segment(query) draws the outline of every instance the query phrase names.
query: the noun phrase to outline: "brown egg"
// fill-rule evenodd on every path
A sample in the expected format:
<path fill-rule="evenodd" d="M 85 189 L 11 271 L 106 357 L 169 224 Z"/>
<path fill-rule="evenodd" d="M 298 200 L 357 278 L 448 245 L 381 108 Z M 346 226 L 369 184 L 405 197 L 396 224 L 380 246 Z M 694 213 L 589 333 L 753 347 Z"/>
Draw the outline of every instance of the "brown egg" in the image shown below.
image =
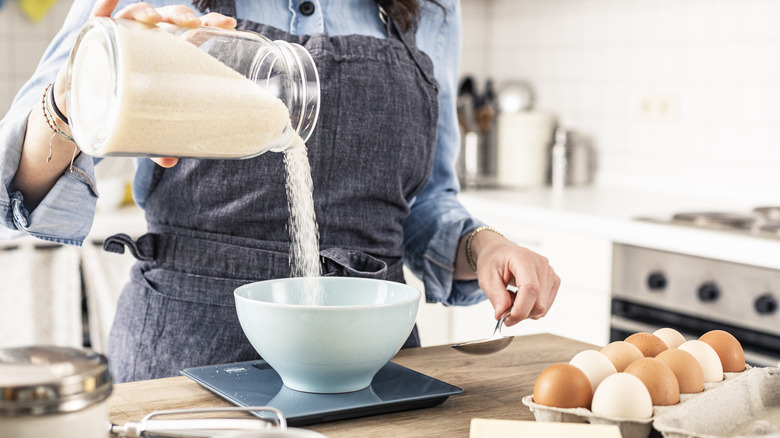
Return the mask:
<path fill-rule="evenodd" d="M 694 356 L 686 351 L 678 349 L 669 349 L 659 354 L 656 358 L 666 364 L 673 372 L 677 379 L 680 393 L 685 394 L 702 392 L 704 389 L 704 381 L 703 372 L 699 363 Z"/>
<path fill-rule="evenodd" d="M 602 354 L 608 357 L 615 367 L 617 372 L 623 372 L 628 365 L 634 361 L 643 358 L 644 356 L 640 350 L 633 344 L 623 341 L 616 341 L 607 345 L 600 350 Z"/>
<path fill-rule="evenodd" d="M 678 382 L 673 371 L 663 362 L 655 358 L 646 357 L 635 361 L 626 368 L 625 372 L 636 376 L 644 383 L 650 394 L 653 406 L 665 406 L 677 404 L 680 399 L 680 394 Z"/>
<path fill-rule="evenodd" d="M 535 403 L 553 407 L 566 408 L 582 407 L 590 410 L 593 393 L 591 384 L 585 373 L 573 365 L 565 363 L 557 363 L 546 368 L 538 377 L 535 383 L 533 393 L 533 399 Z"/>
<path fill-rule="evenodd" d="M 745 360 L 743 348 L 738 340 L 734 336 L 727 332 L 722 330 L 712 330 L 701 336 L 699 340 L 704 342 L 711 346 L 717 353 L 721 361 L 724 372 L 740 372 L 745 370 Z"/>
<path fill-rule="evenodd" d="M 632 335 L 625 339 L 625 341 L 634 345 L 641 351 L 644 357 L 654 357 L 663 351 L 667 350 L 668 348 L 666 344 L 661 338 L 651 333 L 644 332 L 640 332 Z"/>

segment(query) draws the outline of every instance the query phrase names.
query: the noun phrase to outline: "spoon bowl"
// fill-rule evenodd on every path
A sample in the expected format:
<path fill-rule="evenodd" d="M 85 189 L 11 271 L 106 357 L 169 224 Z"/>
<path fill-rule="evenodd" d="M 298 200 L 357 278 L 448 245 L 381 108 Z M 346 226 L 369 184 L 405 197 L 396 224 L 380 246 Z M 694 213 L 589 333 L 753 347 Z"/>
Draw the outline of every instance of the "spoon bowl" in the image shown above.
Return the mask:
<path fill-rule="evenodd" d="M 513 341 L 514 337 L 510 336 L 504 336 L 501 332 L 504 320 L 509 313 L 507 310 L 498 321 L 493 334 L 489 339 L 478 340 L 452 345 L 452 347 L 458 351 L 468 354 L 481 355 L 494 353 L 504 349 Z"/>
<path fill-rule="evenodd" d="M 511 306 L 499 319 L 491 337 L 482 340 L 478 340 L 452 345 L 452 347 L 458 351 L 468 354 L 481 355 L 494 353 L 503 350 L 513 341 L 514 337 L 510 336 L 504 336 L 501 331 L 503 327 L 504 320 L 509 314 L 511 310 Z M 519 289 L 513 285 L 508 285 L 507 290 L 515 295 Z"/>

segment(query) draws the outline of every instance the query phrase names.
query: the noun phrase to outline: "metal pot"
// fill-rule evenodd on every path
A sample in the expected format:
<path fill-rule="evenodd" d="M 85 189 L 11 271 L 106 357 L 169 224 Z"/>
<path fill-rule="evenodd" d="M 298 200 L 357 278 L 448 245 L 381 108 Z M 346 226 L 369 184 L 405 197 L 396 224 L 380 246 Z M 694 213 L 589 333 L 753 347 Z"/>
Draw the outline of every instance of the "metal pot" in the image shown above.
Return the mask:
<path fill-rule="evenodd" d="M 112 380 L 105 357 L 92 351 L 65 347 L 47 346 L 24 347 L 0 349 L 0 436 L 18 438 L 58 437 L 69 436 L 84 438 L 106 438 L 109 414 L 106 400 L 112 391 Z"/>

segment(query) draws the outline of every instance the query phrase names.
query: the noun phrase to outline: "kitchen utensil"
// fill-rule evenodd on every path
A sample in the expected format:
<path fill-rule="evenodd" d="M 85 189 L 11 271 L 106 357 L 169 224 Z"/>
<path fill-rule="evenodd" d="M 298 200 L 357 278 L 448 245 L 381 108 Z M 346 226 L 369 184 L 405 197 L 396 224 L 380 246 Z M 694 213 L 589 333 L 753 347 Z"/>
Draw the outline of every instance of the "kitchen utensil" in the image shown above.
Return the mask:
<path fill-rule="evenodd" d="M 478 165 L 477 186 L 491 186 L 495 185 L 495 179 L 497 171 L 497 136 L 496 121 L 498 113 L 498 103 L 496 94 L 492 80 L 488 79 L 485 86 L 485 90 L 478 100 L 475 112 L 479 136 L 478 145 Z"/>
<path fill-rule="evenodd" d="M 504 320 L 509 314 L 511 310 L 511 306 L 499 319 L 497 323 L 492 336 L 482 340 L 471 341 L 459 344 L 452 345 L 453 348 L 464 353 L 470 354 L 481 355 L 494 353 L 504 349 L 513 341 L 514 337 L 510 336 L 504 336 L 501 332 Z M 512 293 L 516 293 L 518 289 L 514 286 L 510 285 L 506 289 Z"/>
<path fill-rule="evenodd" d="M 27 346 L 0 349 L 0 436 L 19 438 L 55 437 L 64 435 L 85 438 L 105 438 L 109 415 L 106 401 L 112 390 L 112 380 L 105 357 L 92 351 L 67 347 L 45 346 Z"/>
<path fill-rule="evenodd" d="M 317 432 L 301 429 L 288 428 L 284 414 L 276 408 L 265 406 L 200 408 L 155 411 L 147 415 L 139 422 L 128 422 L 123 425 L 110 424 L 110 436 L 129 438 L 153 437 L 176 438 L 204 437 L 215 438 L 263 438 L 278 437 L 282 438 L 309 437 L 313 438 L 325 436 Z M 156 417 L 176 415 L 202 414 L 210 412 L 218 413 L 233 412 L 249 412 L 264 415 L 260 417 L 224 418 L 192 418 L 161 420 Z M 273 417 L 267 417 L 268 412 Z"/>
<path fill-rule="evenodd" d="M 478 97 L 476 94 L 473 77 L 467 76 L 462 81 L 459 87 L 457 101 L 457 113 L 461 136 L 461 148 L 456 167 L 459 180 L 462 187 L 469 189 L 476 188 L 478 172 L 478 153 L 479 139 L 476 115 L 476 108 Z"/>
<path fill-rule="evenodd" d="M 369 386 L 374 376 L 400 349 L 413 329 L 421 295 L 420 291 L 408 285 L 390 281 L 353 277 L 296 277 L 255 282 L 239 287 L 234 294 L 239 321 L 246 336 L 255 349 L 281 377 L 286 387 L 300 391 L 318 393 L 335 393 L 361 390 Z M 317 289 L 321 304 L 306 304 L 306 296 L 300 293 Z"/>

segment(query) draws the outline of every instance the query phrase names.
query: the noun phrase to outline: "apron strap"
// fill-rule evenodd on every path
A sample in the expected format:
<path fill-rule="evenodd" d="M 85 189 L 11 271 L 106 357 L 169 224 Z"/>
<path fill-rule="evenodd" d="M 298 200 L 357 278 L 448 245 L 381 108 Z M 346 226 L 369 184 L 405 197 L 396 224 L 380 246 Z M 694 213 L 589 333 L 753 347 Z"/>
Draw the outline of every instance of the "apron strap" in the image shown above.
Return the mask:
<path fill-rule="evenodd" d="M 401 41 L 416 65 L 427 82 L 434 87 L 438 91 L 438 84 L 433 76 L 427 73 L 432 70 L 428 58 L 424 58 L 422 52 L 416 48 L 416 40 L 415 36 L 417 29 L 416 23 L 405 32 L 399 26 L 385 11 L 380 5 L 379 10 L 379 15 L 382 22 L 384 23 L 386 32 L 389 37 L 394 37 Z"/>
<path fill-rule="evenodd" d="M 290 277 L 289 254 L 285 252 L 242 246 L 208 239 L 170 234 L 147 233 L 136 240 L 125 234 L 118 234 L 107 238 L 103 244 L 105 251 L 123 254 L 126 247 L 136 259 L 142 261 L 154 261 L 163 266 L 184 272 L 233 279 L 259 280 Z M 404 282 L 402 259 L 389 263 L 362 252 L 341 248 L 327 248 L 320 251 L 323 276 L 359 277 Z"/>

